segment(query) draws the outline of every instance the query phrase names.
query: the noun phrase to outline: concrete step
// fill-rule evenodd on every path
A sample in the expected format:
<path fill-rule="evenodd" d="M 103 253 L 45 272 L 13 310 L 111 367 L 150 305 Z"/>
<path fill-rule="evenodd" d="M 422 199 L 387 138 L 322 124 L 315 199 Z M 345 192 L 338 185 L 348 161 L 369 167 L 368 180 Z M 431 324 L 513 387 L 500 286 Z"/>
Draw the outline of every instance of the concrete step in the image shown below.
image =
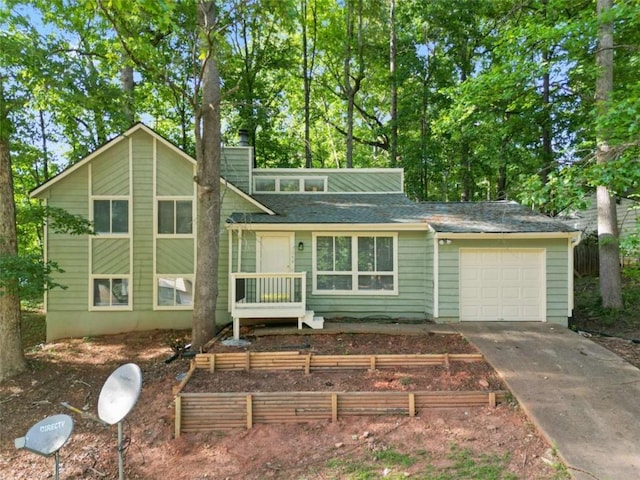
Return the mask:
<path fill-rule="evenodd" d="M 324 325 L 324 318 L 321 316 L 314 316 L 314 311 L 306 311 L 305 316 L 299 319 L 298 324 L 298 329 L 302 329 L 303 324 L 305 324 L 313 329 L 323 329 Z"/>

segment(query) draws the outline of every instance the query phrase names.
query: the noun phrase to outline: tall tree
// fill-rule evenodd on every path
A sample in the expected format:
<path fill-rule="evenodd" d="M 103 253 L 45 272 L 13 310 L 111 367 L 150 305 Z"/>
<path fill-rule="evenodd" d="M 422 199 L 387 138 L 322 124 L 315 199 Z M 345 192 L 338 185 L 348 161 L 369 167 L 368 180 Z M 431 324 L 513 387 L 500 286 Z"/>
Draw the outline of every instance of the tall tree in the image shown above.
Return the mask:
<path fill-rule="evenodd" d="M 9 141 L 11 128 L 10 115 L 13 101 L 5 92 L 6 80 L 0 72 L 0 258 L 4 257 L 10 260 L 18 256 L 16 220 L 12 175 L 10 145 Z M 0 286 L 0 381 L 25 370 L 26 366 L 22 351 L 21 332 L 21 319 L 20 300 L 17 293 L 17 285 Z M 6 42 L 0 42 L 0 47 L 7 48 Z"/>
<path fill-rule="evenodd" d="M 619 241 L 617 227 L 616 205 L 607 185 L 599 183 L 597 191 L 598 233 L 600 279 L 600 288 L 603 307 L 608 308 L 621 309 L 623 305 L 619 253 Z M 596 103 L 597 115 L 601 117 L 606 116 L 613 90 L 614 49 L 613 36 L 613 21 L 611 17 L 612 0 L 597 0 L 598 40 L 596 55 L 596 63 L 598 68 L 596 80 Z M 599 165 L 604 165 L 612 161 L 613 153 L 609 145 L 608 132 L 600 128 L 596 133 L 596 160 Z"/>
<path fill-rule="evenodd" d="M 214 1 L 198 1 L 195 5 L 185 4 L 159 4 L 152 0 L 140 0 L 136 2 L 104 2 L 100 0 L 99 5 L 102 13 L 109 21 L 116 32 L 125 52 L 145 81 L 157 87 L 169 88 L 175 96 L 188 100 L 193 110 L 196 162 L 197 209 L 198 213 L 196 273 L 193 302 L 192 345 L 196 349 L 202 346 L 216 334 L 216 305 L 218 293 L 217 275 L 219 251 L 221 199 L 220 177 L 221 139 L 221 103 L 220 76 L 218 68 L 218 55 L 220 47 L 220 32 L 224 30 L 220 13 Z M 191 52 L 191 79 L 187 84 L 191 89 L 184 89 L 183 74 L 184 66 L 172 64 L 183 59 L 186 52 Z"/>

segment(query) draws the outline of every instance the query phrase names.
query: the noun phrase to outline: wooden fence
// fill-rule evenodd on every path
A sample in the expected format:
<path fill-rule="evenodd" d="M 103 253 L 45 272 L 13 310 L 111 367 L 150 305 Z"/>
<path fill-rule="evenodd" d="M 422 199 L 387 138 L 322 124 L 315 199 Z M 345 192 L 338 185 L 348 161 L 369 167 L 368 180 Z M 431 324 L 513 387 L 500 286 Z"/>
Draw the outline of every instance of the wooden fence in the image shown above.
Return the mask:
<path fill-rule="evenodd" d="M 236 353 L 197 354 L 185 377 L 175 389 L 175 438 L 186 432 L 203 432 L 236 428 L 251 428 L 256 424 L 285 423 L 300 423 L 322 420 L 336 421 L 340 418 L 357 415 L 394 415 L 415 416 L 421 409 L 443 407 L 470 407 L 496 404 L 505 401 L 506 391 L 493 391 L 400 392 L 394 391 L 354 392 L 272 392 L 194 393 L 182 391 L 197 369 L 205 369 L 209 372 L 239 370 L 301 370 L 308 373 L 312 370 L 411 368 L 433 365 L 447 365 L 451 362 L 474 362 L 483 360 L 482 354 L 426 354 L 404 355 L 326 355 L 302 354 L 298 352 L 244 352 Z"/>

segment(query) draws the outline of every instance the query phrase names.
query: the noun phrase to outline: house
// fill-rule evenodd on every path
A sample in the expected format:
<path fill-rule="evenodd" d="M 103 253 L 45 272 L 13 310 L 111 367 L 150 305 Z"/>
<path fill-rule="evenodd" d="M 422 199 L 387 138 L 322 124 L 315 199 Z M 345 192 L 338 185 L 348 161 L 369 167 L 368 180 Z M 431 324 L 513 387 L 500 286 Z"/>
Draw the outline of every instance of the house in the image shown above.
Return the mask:
<path fill-rule="evenodd" d="M 546 321 L 566 326 L 573 309 L 573 248 L 580 234 L 566 225 L 511 202 L 453 203 L 414 203 L 403 194 L 403 169 L 254 169 L 251 146 L 224 147 L 221 178 L 222 202 L 217 320 L 221 324 L 234 319 L 234 335 L 238 337 L 240 324 L 256 318 L 286 318 L 319 329 L 324 318 L 362 319 L 387 317 L 401 321 L 429 319 L 438 322 L 471 321 Z M 46 258 L 56 261 L 66 271 L 55 279 L 69 288 L 51 290 L 46 297 L 47 339 L 151 329 L 190 328 L 196 253 L 195 160 L 143 124 L 138 124 L 33 191 L 31 196 L 93 220 L 96 235 L 76 236 L 46 231 Z"/>
<path fill-rule="evenodd" d="M 598 217 L 596 196 L 594 192 L 587 200 L 587 207 L 581 210 L 571 209 L 561 212 L 558 216 L 559 219 L 571 227 L 587 235 L 597 235 L 598 224 Z M 638 233 L 638 223 L 640 219 L 640 202 L 634 199 L 625 197 L 615 197 L 618 233 L 622 237 Z"/>

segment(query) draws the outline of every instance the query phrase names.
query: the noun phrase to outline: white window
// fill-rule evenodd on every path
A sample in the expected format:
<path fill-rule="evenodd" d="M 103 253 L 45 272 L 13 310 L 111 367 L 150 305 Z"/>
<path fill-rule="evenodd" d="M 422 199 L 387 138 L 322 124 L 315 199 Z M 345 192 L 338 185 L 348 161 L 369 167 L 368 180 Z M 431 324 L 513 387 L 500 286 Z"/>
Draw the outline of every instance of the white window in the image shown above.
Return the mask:
<path fill-rule="evenodd" d="M 270 193 L 279 192 L 283 193 L 296 192 L 298 193 L 303 192 L 311 193 L 316 192 L 326 192 L 327 177 L 308 177 L 288 176 L 286 177 L 254 177 L 254 192 L 259 193 Z"/>
<path fill-rule="evenodd" d="M 158 275 L 156 282 L 156 290 L 157 296 L 156 307 L 160 309 L 191 309 L 193 304 L 193 278 L 189 276 Z"/>
<path fill-rule="evenodd" d="M 92 281 L 93 285 L 93 295 L 92 306 L 99 309 L 102 308 L 108 309 L 113 308 L 125 308 L 130 306 L 129 278 L 125 277 L 94 277 Z"/>
<path fill-rule="evenodd" d="M 319 234 L 314 236 L 314 293 L 397 294 L 397 236 L 386 234 L 359 234 L 353 235 L 337 234 L 331 235 Z"/>
<path fill-rule="evenodd" d="M 157 211 L 157 231 L 159 235 L 191 235 L 193 232 L 193 204 L 192 200 L 159 200 Z"/>
<path fill-rule="evenodd" d="M 127 234 L 129 230 L 129 203 L 127 199 L 93 199 L 93 219 L 95 232 L 99 234 Z"/>

